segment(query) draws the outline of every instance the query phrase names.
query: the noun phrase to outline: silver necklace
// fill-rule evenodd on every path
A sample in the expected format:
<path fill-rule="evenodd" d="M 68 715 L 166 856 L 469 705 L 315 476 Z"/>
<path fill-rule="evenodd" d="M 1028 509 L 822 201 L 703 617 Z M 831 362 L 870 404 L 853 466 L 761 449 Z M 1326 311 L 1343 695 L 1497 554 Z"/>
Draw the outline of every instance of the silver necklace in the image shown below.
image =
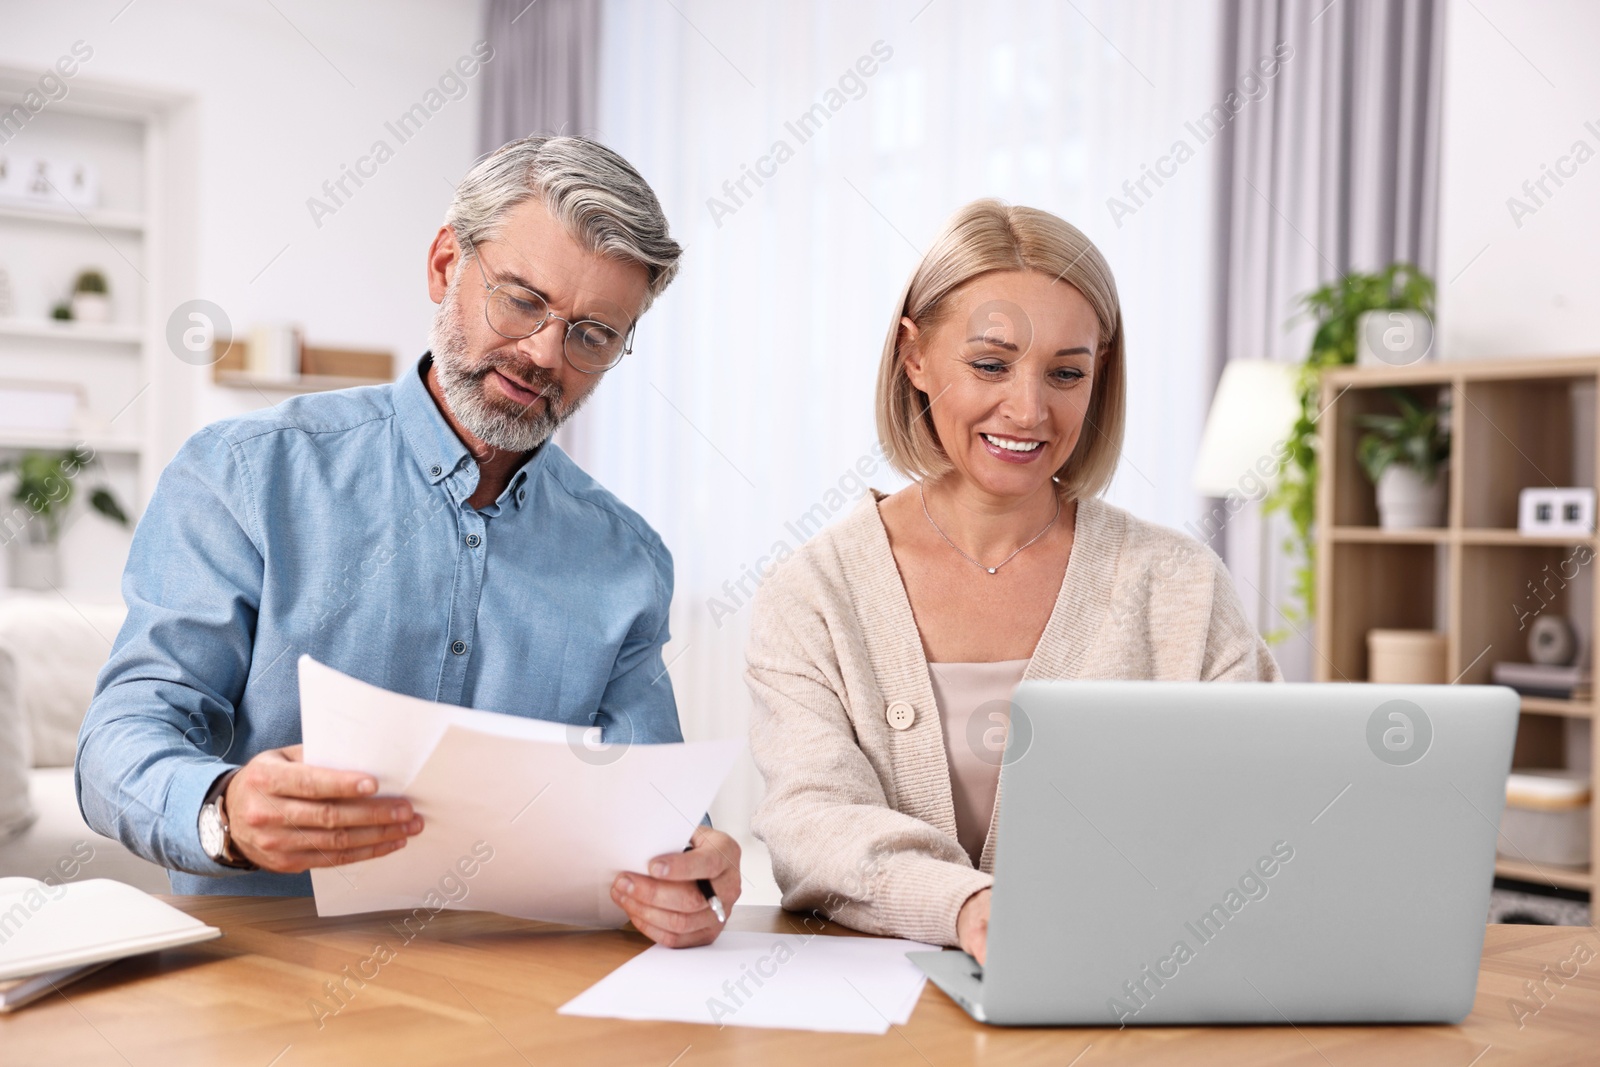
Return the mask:
<path fill-rule="evenodd" d="M 965 552 L 951 540 L 933 519 L 927 506 L 923 485 L 919 481 L 919 495 L 925 516 L 932 527 L 949 546 L 965 559 L 992 575 L 1026 549 L 1039 540 L 1054 526 L 1060 515 L 1061 505 L 1059 493 L 1057 493 L 1057 508 L 1050 522 L 1034 536 L 998 564 L 990 568 Z"/>

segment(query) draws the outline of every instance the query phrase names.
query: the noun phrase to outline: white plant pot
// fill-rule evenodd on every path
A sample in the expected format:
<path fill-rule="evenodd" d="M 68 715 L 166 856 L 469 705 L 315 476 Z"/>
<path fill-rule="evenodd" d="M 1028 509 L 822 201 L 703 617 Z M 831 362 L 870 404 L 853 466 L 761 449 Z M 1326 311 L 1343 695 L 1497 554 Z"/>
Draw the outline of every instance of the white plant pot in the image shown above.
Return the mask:
<path fill-rule="evenodd" d="M 109 322 L 111 318 L 111 302 L 107 294 L 84 292 L 74 294 L 71 299 L 71 306 L 74 319 L 79 322 L 101 324 Z"/>
<path fill-rule="evenodd" d="M 23 532 L 11 539 L 8 550 L 9 583 L 12 588 L 39 591 L 49 591 L 60 586 L 60 560 L 59 543 L 50 541 L 35 541 Z"/>
<path fill-rule="evenodd" d="M 1396 463 L 1386 468 L 1377 483 L 1376 494 L 1380 528 L 1398 530 L 1442 527 L 1445 523 L 1447 472 L 1444 466 L 1439 467 L 1433 480 L 1427 481 L 1413 468 Z"/>
<path fill-rule="evenodd" d="M 1429 359 L 1434 343 L 1434 329 L 1432 319 L 1423 311 L 1404 309 L 1382 309 L 1362 313 L 1357 322 L 1357 364 L 1363 366 L 1407 366 Z"/>

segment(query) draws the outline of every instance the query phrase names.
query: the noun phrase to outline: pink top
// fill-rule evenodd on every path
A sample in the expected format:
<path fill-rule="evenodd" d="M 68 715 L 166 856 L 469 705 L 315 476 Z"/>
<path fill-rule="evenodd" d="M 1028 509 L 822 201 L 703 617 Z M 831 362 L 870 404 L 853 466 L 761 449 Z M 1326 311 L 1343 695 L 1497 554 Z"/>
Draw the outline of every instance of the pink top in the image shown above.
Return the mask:
<path fill-rule="evenodd" d="M 958 841 L 978 867 L 993 813 L 1009 719 L 1009 699 L 1031 661 L 1026 659 L 980 663 L 929 663 L 930 677 L 942 728 L 950 774 Z"/>

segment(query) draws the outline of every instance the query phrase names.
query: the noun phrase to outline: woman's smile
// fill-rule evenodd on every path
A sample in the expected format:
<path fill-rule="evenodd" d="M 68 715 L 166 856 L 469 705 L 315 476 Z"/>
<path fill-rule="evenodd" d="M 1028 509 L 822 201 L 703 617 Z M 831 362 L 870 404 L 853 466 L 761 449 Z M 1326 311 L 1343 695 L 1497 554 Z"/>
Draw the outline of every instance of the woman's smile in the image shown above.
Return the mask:
<path fill-rule="evenodd" d="M 979 431 L 979 437 L 983 442 L 986 451 L 995 458 L 1005 463 L 1024 464 L 1033 462 L 1045 454 L 1045 442 L 1039 439 L 1025 438 Z"/>

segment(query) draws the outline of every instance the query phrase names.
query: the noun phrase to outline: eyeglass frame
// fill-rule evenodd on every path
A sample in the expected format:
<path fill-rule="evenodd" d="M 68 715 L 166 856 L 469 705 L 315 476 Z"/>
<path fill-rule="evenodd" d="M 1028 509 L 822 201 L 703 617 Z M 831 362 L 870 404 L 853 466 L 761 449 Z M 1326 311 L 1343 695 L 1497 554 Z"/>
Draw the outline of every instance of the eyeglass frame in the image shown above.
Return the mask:
<path fill-rule="evenodd" d="M 623 348 L 616 360 L 604 367 L 592 370 L 579 366 L 568 353 L 566 345 L 573 328 L 582 323 L 591 323 L 616 333 L 614 327 L 595 319 L 570 320 L 554 312 L 548 299 L 541 293 L 517 282 L 508 282 L 490 285 L 475 242 L 469 239 L 465 242 L 471 257 L 477 265 L 483 285 L 487 292 L 484 305 L 484 321 L 497 335 L 510 340 L 521 340 L 538 334 L 553 318 L 566 324 L 567 328 L 562 341 L 563 358 L 573 370 L 587 375 L 600 374 L 613 369 L 633 351 L 633 342 L 638 320 L 633 320 L 623 337 Z M 489 316 L 489 308 L 495 293 L 502 288 L 522 290 L 538 298 L 546 307 L 545 315 L 530 332 L 516 336 L 505 334 L 494 325 Z"/>

